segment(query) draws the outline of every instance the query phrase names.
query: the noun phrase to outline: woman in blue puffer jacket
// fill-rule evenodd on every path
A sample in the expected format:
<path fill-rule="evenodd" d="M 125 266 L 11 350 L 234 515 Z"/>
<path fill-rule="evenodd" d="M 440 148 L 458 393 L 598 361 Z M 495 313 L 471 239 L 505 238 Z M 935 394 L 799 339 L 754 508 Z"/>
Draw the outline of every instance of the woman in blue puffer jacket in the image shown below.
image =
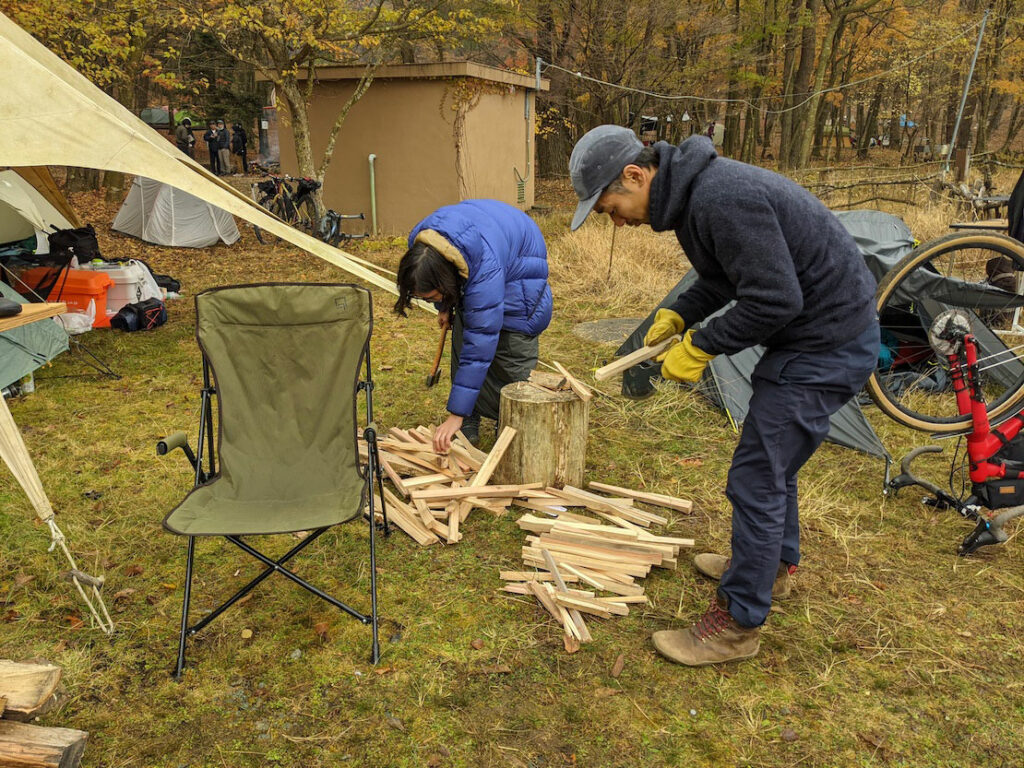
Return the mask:
<path fill-rule="evenodd" d="M 523 211 L 495 200 L 468 200 L 436 210 L 416 226 L 409 235 L 409 249 L 400 261 L 397 278 L 399 295 L 394 311 L 404 316 L 414 297 L 434 302 L 439 310 L 439 326 L 452 328 L 452 386 L 447 403 L 448 419 L 435 431 L 434 450 L 447 451 L 452 437 L 460 429 L 473 443 L 477 440 L 480 417 L 497 419 L 500 389 L 508 383 L 527 379 L 538 360 L 538 335 L 550 324 L 553 298 L 548 283 L 547 249 L 538 226 Z"/>

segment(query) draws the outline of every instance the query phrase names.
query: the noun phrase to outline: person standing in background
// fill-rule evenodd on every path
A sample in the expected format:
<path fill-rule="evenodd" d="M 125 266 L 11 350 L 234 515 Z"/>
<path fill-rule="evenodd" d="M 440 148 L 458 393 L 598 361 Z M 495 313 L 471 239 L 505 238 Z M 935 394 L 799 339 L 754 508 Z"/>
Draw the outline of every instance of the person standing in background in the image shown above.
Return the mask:
<path fill-rule="evenodd" d="M 247 134 L 243 127 L 240 123 L 235 123 L 232 128 L 231 146 L 232 152 L 240 158 L 241 169 L 242 173 L 248 174 L 247 149 Z"/>
<path fill-rule="evenodd" d="M 230 175 L 232 171 L 231 150 L 230 152 L 231 137 L 224 120 L 221 119 L 217 121 L 217 130 L 219 142 L 219 160 L 221 171 L 221 175 Z"/>
<path fill-rule="evenodd" d="M 175 129 L 175 142 L 178 149 L 186 154 L 191 158 L 194 158 L 194 151 L 195 139 L 191 125 L 191 120 L 186 117 L 181 122 Z"/>
<path fill-rule="evenodd" d="M 204 133 L 203 138 L 207 145 L 209 157 L 209 165 L 211 173 L 220 176 L 220 165 L 219 156 L 220 138 L 217 129 L 216 121 L 210 120 L 208 123 L 208 130 Z"/>

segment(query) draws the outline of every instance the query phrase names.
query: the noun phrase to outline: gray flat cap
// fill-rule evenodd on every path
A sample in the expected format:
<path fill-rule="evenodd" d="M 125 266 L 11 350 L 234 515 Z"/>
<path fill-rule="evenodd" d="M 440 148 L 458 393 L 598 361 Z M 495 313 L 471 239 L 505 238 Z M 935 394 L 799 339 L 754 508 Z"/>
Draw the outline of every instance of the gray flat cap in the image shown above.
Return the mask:
<path fill-rule="evenodd" d="M 571 224 L 571 230 L 575 230 L 582 225 L 603 191 L 618 178 L 624 167 L 637 158 L 644 146 L 631 129 L 613 125 L 601 125 L 587 132 L 576 144 L 572 152 L 569 165 L 570 175 L 579 203 Z"/>

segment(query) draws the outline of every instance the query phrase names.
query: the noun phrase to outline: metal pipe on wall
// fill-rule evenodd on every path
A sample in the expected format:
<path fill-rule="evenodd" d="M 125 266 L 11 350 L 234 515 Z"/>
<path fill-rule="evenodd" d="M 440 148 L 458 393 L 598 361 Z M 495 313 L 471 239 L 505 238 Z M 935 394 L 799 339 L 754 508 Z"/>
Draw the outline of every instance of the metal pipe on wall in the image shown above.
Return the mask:
<path fill-rule="evenodd" d="M 372 153 L 368 155 L 369 171 L 370 190 L 371 206 L 371 223 L 373 235 L 376 237 L 378 234 L 377 217 L 377 206 L 375 176 L 375 166 L 376 154 Z"/>

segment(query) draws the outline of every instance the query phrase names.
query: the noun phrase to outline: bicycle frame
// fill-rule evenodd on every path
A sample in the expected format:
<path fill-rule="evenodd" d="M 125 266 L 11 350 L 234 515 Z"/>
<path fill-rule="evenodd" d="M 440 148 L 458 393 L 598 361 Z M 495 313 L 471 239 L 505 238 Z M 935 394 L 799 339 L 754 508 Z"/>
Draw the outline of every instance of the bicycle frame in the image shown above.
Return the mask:
<path fill-rule="evenodd" d="M 972 494 L 963 502 L 932 483 L 911 474 L 910 463 L 922 453 L 941 452 L 941 447 L 925 446 L 912 450 L 901 462 L 901 474 L 888 483 L 895 492 L 904 487 L 917 485 L 931 492 L 933 497 L 925 497 L 922 502 L 938 508 L 953 508 L 963 517 L 977 521 L 977 526 L 960 544 L 957 554 L 968 555 L 981 547 L 1005 542 L 1008 537 L 1002 527 L 1012 519 L 1024 515 L 1024 505 L 1008 507 L 1001 514 L 989 516 L 982 513 L 983 508 L 988 509 L 984 484 L 1000 480 L 1018 480 L 1024 477 L 1024 462 L 1003 459 L 997 454 L 1024 430 L 1024 410 L 993 428 L 990 422 L 982 389 L 977 353 L 977 339 L 967 332 L 959 341 L 958 351 L 947 356 L 959 415 L 971 417 L 972 428 L 966 439 Z"/>
<path fill-rule="evenodd" d="M 972 334 L 964 337 L 962 353 L 949 356 L 953 385 L 960 415 L 972 415 L 972 430 L 966 438 L 968 456 L 970 461 L 970 480 L 976 484 L 995 479 L 1008 478 L 1015 479 L 1024 477 L 1024 464 L 994 459 L 995 455 L 1008 443 L 1016 437 L 1024 426 L 1024 412 L 1019 413 L 996 427 L 991 427 L 982 391 L 977 358 L 977 343 Z"/>

